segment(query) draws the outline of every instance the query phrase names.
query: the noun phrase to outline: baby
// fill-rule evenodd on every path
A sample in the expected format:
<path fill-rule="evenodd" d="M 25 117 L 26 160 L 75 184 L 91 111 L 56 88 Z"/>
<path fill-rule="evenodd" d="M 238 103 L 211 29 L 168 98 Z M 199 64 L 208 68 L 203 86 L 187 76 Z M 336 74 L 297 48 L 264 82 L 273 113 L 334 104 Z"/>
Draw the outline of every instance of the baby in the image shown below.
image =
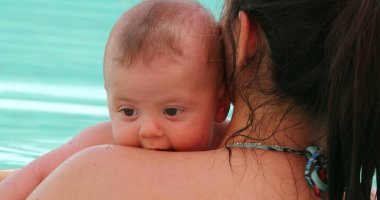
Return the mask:
<path fill-rule="evenodd" d="M 105 87 L 107 94 L 110 122 L 105 122 L 103 130 L 86 130 L 65 145 L 37 159 L 24 168 L 20 170 L 0 184 L 0 195 L 6 199 L 23 199 L 52 171 L 70 156 L 84 148 L 101 144 L 112 144 L 166 151 L 193 151 L 215 149 L 219 144 L 225 130 L 226 125 L 225 120 L 229 110 L 229 103 L 224 82 L 223 55 L 219 29 L 211 14 L 197 3 L 193 1 L 181 0 L 148 0 L 141 3 L 131 9 L 120 18 L 112 30 L 106 47 L 104 59 L 104 73 Z"/>
<path fill-rule="evenodd" d="M 224 122 L 228 109 L 228 101 L 225 95 L 225 87 L 223 81 L 222 48 L 217 26 L 211 15 L 197 4 L 190 1 L 148 1 L 130 10 L 119 20 L 112 31 L 106 47 L 104 63 L 104 76 L 113 136 L 116 144 L 158 150 L 190 151 L 195 150 L 206 150 L 214 147 L 218 144 L 220 136 L 214 134 L 215 122 Z"/>

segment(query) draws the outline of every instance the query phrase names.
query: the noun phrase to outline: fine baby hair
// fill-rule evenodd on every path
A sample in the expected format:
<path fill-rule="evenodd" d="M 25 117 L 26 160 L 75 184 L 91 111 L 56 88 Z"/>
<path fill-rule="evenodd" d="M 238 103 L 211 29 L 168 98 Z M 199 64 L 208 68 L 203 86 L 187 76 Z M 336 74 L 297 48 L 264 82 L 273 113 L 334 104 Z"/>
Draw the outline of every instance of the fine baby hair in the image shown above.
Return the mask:
<path fill-rule="evenodd" d="M 124 15 L 119 19 L 119 23 L 123 21 L 123 28 L 115 30 L 111 33 L 114 37 L 110 38 L 107 44 L 105 55 L 105 60 L 109 55 L 109 49 L 114 48 L 118 49 L 118 53 L 111 56 L 111 60 L 125 64 L 130 64 L 139 59 L 150 61 L 154 56 L 175 55 L 183 56 L 186 48 L 183 41 L 189 38 L 184 36 L 196 37 L 200 37 L 205 45 L 210 48 L 210 53 L 209 58 L 210 62 L 216 62 L 215 58 L 219 63 L 222 49 L 221 40 L 220 28 L 210 12 L 201 6 L 197 1 L 189 0 L 146 0 L 132 8 Z"/>

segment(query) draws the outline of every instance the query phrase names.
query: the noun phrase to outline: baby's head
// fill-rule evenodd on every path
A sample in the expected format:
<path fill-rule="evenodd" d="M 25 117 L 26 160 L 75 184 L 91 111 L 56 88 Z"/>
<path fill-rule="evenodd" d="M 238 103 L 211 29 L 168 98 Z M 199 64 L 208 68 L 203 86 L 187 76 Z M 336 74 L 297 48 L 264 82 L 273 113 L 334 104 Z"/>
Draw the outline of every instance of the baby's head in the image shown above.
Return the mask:
<path fill-rule="evenodd" d="M 208 149 L 215 141 L 215 137 L 212 133 L 215 122 L 221 122 L 225 120 L 228 110 L 229 103 L 225 93 L 222 46 L 219 27 L 209 12 L 196 2 L 183 0 L 149 0 L 143 2 L 131 9 L 120 18 L 111 32 L 106 48 L 104 62 L 104 76 L 110 114 L 115 142 L 123 145 L 165 150 L 201 150 Z"/>

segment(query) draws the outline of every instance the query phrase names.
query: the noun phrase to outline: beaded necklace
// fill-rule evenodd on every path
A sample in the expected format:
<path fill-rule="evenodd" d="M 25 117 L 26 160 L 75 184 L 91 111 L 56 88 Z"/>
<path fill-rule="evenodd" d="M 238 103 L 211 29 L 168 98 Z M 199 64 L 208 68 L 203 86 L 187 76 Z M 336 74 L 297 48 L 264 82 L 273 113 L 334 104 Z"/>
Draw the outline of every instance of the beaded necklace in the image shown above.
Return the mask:
<path fill-rule="evenodd" d="M 226 146 L 229 148 L 236 148 L 257 149 L 273 151 L 288 153 L 297 155 L 305 157 L 307 161 L 305 172 L 305 177 L 308 184 L 314 191 L 319 198 L 321 198 L 323 192 L 327 192 L 327 160 L 325 155 L 325 151 L 320 147 L 316 146 L 308 146 L 305 150 L 288 148 L 277 145 L 267 145 L 260 143 L 236 143 Z"/>

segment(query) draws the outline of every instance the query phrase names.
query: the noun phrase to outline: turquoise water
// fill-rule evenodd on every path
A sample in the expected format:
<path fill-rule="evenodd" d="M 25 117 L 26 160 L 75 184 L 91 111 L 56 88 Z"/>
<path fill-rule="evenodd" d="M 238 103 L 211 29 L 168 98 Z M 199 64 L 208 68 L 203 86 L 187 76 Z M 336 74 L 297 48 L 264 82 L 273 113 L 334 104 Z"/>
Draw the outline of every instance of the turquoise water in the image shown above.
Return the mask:
<path fill-rule="evenodd" d="M 82 129 L 91 125 L 108 119 L 105 94 L 103 90 L 102 63 L 104 48 L 109 33 L 114 23 L 125 10 L 139 2 L 138 0 L 20 0 L 1 0 L 0 5 L 0 169 L 17 168 L 21 167 L 37 157 L 63 144 Z M 203 0 L 199 1 L 210 9 L 216 16 L 220 12 L 223 0 Z"/>

